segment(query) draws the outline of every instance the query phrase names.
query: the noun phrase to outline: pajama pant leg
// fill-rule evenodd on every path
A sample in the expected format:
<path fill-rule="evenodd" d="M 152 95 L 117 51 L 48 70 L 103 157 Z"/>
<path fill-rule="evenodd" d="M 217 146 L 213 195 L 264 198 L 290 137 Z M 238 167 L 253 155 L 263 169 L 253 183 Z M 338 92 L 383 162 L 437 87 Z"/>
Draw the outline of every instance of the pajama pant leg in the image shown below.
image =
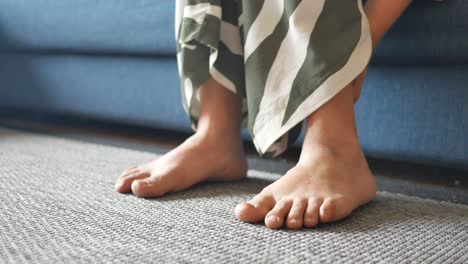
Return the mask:
<path fill-rule="evenodd" d="M 243 125 L 247 126 L 258 152 L 265 157 L 274 157 L 282 153 L 298 136 L 303 120 L 332 98 L 351 82 L 366 68 L 372 54 L 372 43 L 368 22 L 364 13 L 361 0 L 176 0 L 176 26 L 177 56 L 182 89 L 183 104 L 194 126 L 196 126 L 200 109 L 199 88 L 207 79 L 212 78 L 243 99 Z"/>

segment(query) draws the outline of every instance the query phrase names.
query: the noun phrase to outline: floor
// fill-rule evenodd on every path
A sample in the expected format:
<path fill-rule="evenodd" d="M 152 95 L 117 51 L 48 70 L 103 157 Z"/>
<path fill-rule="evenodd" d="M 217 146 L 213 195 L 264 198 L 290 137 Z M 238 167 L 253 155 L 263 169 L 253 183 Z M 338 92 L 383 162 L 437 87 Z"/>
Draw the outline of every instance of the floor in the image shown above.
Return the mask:
<path fill-rule="evenodd" d="M 4 129 L 0 124 L 0 263 L 236 263 L 461 263 L 468 263 L 468 206 L 379 191 L 376 198 L 341 221 L 301 230 L 271 230 L 262 223 L 249 224 L 238 221 L 233 213 L 236 205 L 253 197 L 283 174 L 264 170 L 281 171 L 294 163 L 285 159 L 274 161 L 249 157 L 250 169 L 246 178 L 240 181 L 197 184 L 188 190 L 174 193 L 155 199 L 141 199 L 130 194 L 120 194 L 113 190 L 115 178 L 126 166 L 159 157 L 169 150 L 152 140 L 137 139 L 138 143 L 133 143 L 127 138 L 138 138 L 121 129 L 113 128 L 119 134 L 90 129 L 89 124 L 83 128 L 74 126 L 75 122 L 65 128 L 63 123 L 55 127 L 39 123 L 38 128 Z M 386 177 L 377 175 L 381 188 L 387 188 Z"/>
<path fill-rule="evenodd" d="M 27 115 L 17 114 L 13 116 L 0 113 L 0 126 L 39 132 L 67 138 L 73 138 L 91 142 L 99 139 L 99 142 L 114 146 L 122 146 L 128 148 L 133 148 L 153 146 L 158 147 L 175 147 L 190 135 L 128 125 L 123 125 L 100 120 L 62 116 Z M 380 160 L 368 157 L 370 166 L 376 176 L 379 190 L 437 200 L 458 203 L 468 204 L 468 172 L 463 170 L 444 168 L 432 166 L 425 166 L 399 162 Z M 274 173 L 284 173 L 294 165 L 299 156 L 299 149 L 291 149 L 278 159 L 266 161 L 255 158 L 249 162 L 257 162 L 256 166 L 261 166 L 262 170 Z M 245 142 L 246 152 L 251 157 L 256 157 L 256 151 L 251 143 Z"/>

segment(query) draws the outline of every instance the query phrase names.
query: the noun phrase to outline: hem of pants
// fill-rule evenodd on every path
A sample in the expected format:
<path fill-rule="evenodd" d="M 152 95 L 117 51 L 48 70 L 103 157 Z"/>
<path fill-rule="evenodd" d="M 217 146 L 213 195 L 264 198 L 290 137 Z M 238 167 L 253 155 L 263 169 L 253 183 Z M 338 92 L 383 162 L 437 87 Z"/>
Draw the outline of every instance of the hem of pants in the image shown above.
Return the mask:
<path fill-rule="evenodd" d="M 367 66 L 370 60 L 372 53 L 372 41 L 368 21 L 362 6 L 362 1 L 358 4 L 362 15 L 361 37 L 356 47 L 352 53 L 346 65 L 331 76 L 308 97 L 297 109 L 288 121 L 282 126 L 278 126 L 278 122 L 270 122 L 263 126 L 259 131 L 255 133 L 253 140 L 258 152 L 262 155 L 266 153 L 273 152 L 272 158 L 282 154 L 287 148 L 287 144 L 282 144 L 279 146 L 275 146 L 275 142 L 280 138 L 285 135 L 288 131 L 301 122 L 311 114 L 330 100 L 355 79 Z M 282 113 L 272 119 L 281 120 L 285 113 Z"/>

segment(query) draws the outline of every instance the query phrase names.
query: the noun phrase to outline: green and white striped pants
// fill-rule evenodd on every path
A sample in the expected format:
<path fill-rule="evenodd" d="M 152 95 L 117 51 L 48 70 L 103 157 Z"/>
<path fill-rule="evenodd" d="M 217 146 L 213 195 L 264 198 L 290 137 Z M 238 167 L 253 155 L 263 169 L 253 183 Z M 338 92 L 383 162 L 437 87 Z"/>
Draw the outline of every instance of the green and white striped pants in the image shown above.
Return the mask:
<path fill-rule="evenodd" d="M 259 153 L 264 156 L 273 157 L 281 154 L 296 137 L 304 119 L 324 104 L 355 79 L 367 67 L 372 51 L 372 43 L 368 22 L 364 13 L 361 0 L 176 0 L 176 26 L 177 54 L 184 107 L 195 127 L 198 119 L 200 104 L 197 91 L 203 83 L 211 77 L 231 91 L 243 97 L 243 124 L 248 127 L 254 143 Z"/>

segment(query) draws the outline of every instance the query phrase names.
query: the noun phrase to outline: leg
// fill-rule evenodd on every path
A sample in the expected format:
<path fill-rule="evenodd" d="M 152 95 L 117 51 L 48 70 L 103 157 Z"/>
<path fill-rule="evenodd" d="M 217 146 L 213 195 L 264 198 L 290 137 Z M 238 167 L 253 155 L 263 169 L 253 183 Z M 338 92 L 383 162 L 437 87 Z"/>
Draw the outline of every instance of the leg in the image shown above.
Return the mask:
<path fill-rule="evenodd" d="M 123 193 L 131 192 L 140 197 L 158 197 L 170 192 L 180 191 L 204 180 L 238 180 L 246 176 L 247 166 L 240 134 L 241 112 L 241 99 L 212 79 L 209 79 L 200 89 L 201 109 L 197 132 L 178 147 L 156 160 L 146 164 L 126 169 L 116 182 L 116 191 Z"/>
<path fill-rule="evenodd" d="M 372 200 L 376 193 L 376 185 L 358 141 L 353 105 L 356 94 L 354 87 L 351 83 L 331 100 L 307 118 L 307 130 L 299 162 L 283 177 L 266 188 L 249 202 L 243 203 L 236 207 L 236 215 L 241 221 L 250 222 L 256 222 L 264 220 L 267 227 L 272 228 L 281 228 L 285 223 L 288 228 L 295 229 L 303 227 L 312 227 L 319 223 L 325 223 L 339 220 L 347 216 L 356 208 Z"/>

